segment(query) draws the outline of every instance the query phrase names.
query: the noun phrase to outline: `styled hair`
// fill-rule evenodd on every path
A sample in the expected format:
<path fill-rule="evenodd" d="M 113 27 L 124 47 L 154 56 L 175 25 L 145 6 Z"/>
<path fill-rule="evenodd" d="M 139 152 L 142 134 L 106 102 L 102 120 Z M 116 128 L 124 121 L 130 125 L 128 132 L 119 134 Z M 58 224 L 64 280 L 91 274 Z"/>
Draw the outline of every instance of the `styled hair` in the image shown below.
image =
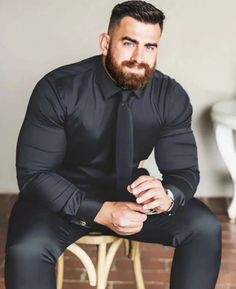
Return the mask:
<path fill-rule="evenodd" d="M 126 1 L 118 4 L 113 8 L 110 19 L 108 29 L 108 33 L 110 33 L 113 28 L 117 25 L 119 25 L 119 24 L 123 17 L 128 16 L 129 16 L 141 22 L 153 24 L 159 24 L 161 31 L 163 30 L 163 24 L 165 17 L 164 13 L 151 4 L 144 1 L 130 0 L 131 1 Z"/>

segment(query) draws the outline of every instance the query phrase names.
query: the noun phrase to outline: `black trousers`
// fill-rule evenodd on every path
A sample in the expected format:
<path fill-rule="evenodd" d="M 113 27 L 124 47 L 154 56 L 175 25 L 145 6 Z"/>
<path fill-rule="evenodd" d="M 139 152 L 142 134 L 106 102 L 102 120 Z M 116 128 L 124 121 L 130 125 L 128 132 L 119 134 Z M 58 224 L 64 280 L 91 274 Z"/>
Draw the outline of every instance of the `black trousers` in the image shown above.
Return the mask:
<path fill-rule="evenodd" d="M 56 289 L 55 274 L 55 264 L 57 259 L 66 247 L 91 230 L 89 229 L 69 223 L 67 219 L 58 214 L 54 214 L 46 209 L 19 199 L 14 206 L 10 218 L 6 250 L 5 275 L 6 289 Z M 201 202 L 194 198 L 183 207 L 179 208 L 174 216 L 169 216 L 162 214 L 149 216 L 141 232 L 128 237 L 130 239 L 139 240 L 144 242 L 157 243 L 169 246 L 175 247 L 175 251 L 172 266 L 170 284 L 170 289 L 214 289 L 219 270 L 221 255 L 221 230 L 219 222 L 210 210 Z M 101 225 L 94 225 L 93 230 L 99 231 L 109 234 L 113 232 Z"/>

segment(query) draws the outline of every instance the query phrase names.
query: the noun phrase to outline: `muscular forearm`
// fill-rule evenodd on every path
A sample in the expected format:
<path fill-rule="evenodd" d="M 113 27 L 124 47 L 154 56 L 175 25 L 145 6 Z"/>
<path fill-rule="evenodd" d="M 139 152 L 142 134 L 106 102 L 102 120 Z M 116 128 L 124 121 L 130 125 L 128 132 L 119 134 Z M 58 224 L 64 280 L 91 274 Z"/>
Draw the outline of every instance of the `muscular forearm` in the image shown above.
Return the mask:
<path fill-rule="evenodd" d="M 170 189 L 172 192 L 174 196 L 176 205 L 175 207 L 180 205 L 184 205 L 186 201 L 190 200 L 194 195 L 196 191 L 198 184 L 199 184 L 200 176 L 199 170 L 196 168 L 193 169 L 189 168 L 188 169 L 184 169 L 172 171 L 162 171 L 163 176 L 163 180 L 162 183 L 164 187 Z"/>
<path fill-rule="evenodd" d="M 74 223 L 83 224 L 83 226 L 90 227 L 93 223 L 94 218 L 102 206 L 103 202 L 98 195 L 88 193 L 82 190 L 55 172 L 51 172 L 37 173 L 26 176 L 23 177 L 22 170 L 18 169 L 18 182 L 20 190 L 20 194 L 22 198 L 43 206 L 54 212 L 63 214 L 69 217 Z"/>

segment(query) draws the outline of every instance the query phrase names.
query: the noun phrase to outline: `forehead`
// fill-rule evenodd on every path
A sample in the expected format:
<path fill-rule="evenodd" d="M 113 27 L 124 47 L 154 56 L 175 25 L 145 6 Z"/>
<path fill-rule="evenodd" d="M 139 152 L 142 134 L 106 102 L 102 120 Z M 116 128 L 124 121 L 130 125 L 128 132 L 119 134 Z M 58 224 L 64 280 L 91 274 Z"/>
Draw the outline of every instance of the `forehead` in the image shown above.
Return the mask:
<path fill-rule="evenodd" d="M 125 16 L 115 28 L 112 34 L 112 38 L 119 39 L 123 37 L 129 36 L 130 37 L 140 41 L 157 42 L 159 41 L 161 34 L 161 30 L 159 24 L 153 24 L 140 22 L 133 18 L 128 16 Z"/>

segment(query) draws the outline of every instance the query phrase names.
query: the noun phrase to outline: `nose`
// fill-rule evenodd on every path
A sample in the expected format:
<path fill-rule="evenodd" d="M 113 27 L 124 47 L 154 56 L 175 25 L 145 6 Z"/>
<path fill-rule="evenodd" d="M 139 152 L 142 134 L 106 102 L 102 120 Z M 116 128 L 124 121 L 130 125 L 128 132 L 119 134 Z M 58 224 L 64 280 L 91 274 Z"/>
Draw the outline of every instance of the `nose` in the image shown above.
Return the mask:
<path fill-rule="evenodd" d="M 142 49 L 140 47 L 136 46 L 135 51 L 134 49 L 133 53 L 131 57 L 131 60 L 135 61 L 134 60 L 138 63 L 141 63 L 143 60 Z"/>

